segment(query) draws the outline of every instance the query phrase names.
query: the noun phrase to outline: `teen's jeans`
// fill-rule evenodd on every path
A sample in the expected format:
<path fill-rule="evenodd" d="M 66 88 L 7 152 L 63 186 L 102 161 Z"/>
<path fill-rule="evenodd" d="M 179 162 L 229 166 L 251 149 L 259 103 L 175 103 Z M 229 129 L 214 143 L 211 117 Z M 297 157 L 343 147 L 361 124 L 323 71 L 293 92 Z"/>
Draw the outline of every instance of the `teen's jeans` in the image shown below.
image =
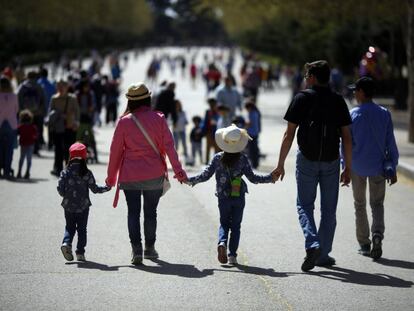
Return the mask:
<path fill-rule="evenodd" d="M 383 175 L 365 177 L 357 175 L 355 172 L 352 172 L 352 184 L 356 221 L 356 233 L 357 239 L 360 245 L 366 245 L 371 243 L 369 238 L 370 234 L 366 206 L 366 198 L 367 178 L 369 185 L 369 199 L 372 215 L 372 225 L 371 230 L 372 234 L 379 234 L 383 238 L 385 228 L 384 221 L 384 203 L 386 183 Z"/>
<path fill-rule="evenodd" d="M 332 249 L 332 245 L 336 226 L 336 214 L 339 186 L 339 159 L 331 162 L 326 162 L 310 161 L 298 150 L 296 164 L 297 196 L 297 209 L 299 217 L 299 221 L 303 231 L 305 239 L 305 248 L 321 248 L 321 255 L 319 260 L 322 261 L 327 258 Z M 316 228 L 314 216 L 314 204 L 316 197 L 318 183 L 320 188 L 321 214 L 319 229 Z"/>
<path fill-rule="evenodd" d="M 32 157 L 34 150 L 34 144 L 26 146 L 20 146 L 20 157 L 19 162 L 18 173 L 21 173 L 23 167 L 24 161 L 26 158 L 26 174 L 30 174 L 30 171 L 32 163 Z"/>
<path fill-rule="evenodd" d="M 179 141 L 181 141 L 182 147 L 183 145 L 184 156 L 187 157 L 187 147 L 186 140 L 185 131 L 178 131 L 180 132 L 174 131 L 173 134 L 175 144 L 175 148 L 178 150 Z"/>
<path fill-rule="evenodd" d="M 5 177 L 9 177 L 11 173 L 11 168 L 13 156 L 15 140 L 16 140 L 16 130 L 13 130 L 6 119 L 1 125 L 0 130 L 0 168 L 3 168 Z"/>
<path fill-rule="evenodd" d="M 143 197 L 144 223 L 145 246 L 154 246 L 156 239 L 157 217 L 157 208 L 163 189 L 157 189 L 155 190 L 124 190 L 125 195 L 128 207 L 128 226 L 130 241 L 132 245 L 138 248 L 141 248 L 140 212 L 141 212 L 141 197 Z"/>
<path fill-rule="evenodd" d="M 87 225 L 89 212 L 89 208 L 80 213 L 74 213 L 65 211 L 65 215 L 66 223 L 65 231 L 63 241 L 62 243 L 65 243 L 71 246 L 76 231 L 78 234 L 78 238 L 77 245 L 76 254 L 85 254 L 85 248 L 87 241 Z"/>
<path fill-rule="evenodd" d="M 233 197 L 221 199 L 218 200 L 218 204 L 220 215 L 219 239 L 219 243 L 224 242 L 227 246 L 229 231 L 231 231 L 230 235 L 229 246 L 229 255 L 237 257 L 237 250 L 239 245 L 240 235 L 240 231 L 244 208 L 245 204 L 245 200 L 244 195 L 240 197 Z"/>

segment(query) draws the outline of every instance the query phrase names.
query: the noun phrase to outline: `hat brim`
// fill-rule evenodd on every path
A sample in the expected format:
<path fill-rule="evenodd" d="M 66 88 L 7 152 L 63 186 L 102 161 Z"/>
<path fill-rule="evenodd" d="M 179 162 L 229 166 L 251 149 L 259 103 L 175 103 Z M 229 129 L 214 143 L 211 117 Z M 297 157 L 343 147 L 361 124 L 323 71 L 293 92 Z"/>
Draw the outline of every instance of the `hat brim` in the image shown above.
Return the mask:
<path fill-rule="evenodd" d="M 125 94 L 126 98 L 130 100 L 140 100 L 150 97 L 152 93 L 150 92 L 147 93 L 140 96 L 134 96 L 127 94 Z"/>
<path fill-rule="evenodd" d="M 225 128 L 221 128 L 223 129 L 218 129 L 215 133 L 215 140 L 219 148 L 225 152 L 230 153 L 235 153 L 242 152 L 246 147 L 248 143 L 249 139 L 250 138 L 246 135 L 242 135 L 240 139 L 237 143 L 231 143 L 227 142 L 223 139 L 223 135 L 222 135 Z"/>

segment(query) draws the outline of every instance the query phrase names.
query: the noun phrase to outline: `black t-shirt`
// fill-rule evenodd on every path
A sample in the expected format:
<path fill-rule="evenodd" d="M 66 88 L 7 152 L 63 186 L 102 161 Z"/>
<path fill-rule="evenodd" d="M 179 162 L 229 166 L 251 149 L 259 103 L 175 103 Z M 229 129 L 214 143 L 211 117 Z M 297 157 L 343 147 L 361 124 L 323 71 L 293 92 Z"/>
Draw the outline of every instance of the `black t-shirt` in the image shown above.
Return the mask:
<path fill-rule="evenodd" d="M 297 137 L 299 148 L 308 159 L 314 161 L 333 161 L 339 157 L 339 141 L 341 127 L 350 125 L 352 122 L 347 106 L 342 96 L 331 91 L 329 87 L 324 87 L 316 86 L 311 89 L 300 92 L 293 99 L 284 117 L 286 121 L 299 125 Z"/>

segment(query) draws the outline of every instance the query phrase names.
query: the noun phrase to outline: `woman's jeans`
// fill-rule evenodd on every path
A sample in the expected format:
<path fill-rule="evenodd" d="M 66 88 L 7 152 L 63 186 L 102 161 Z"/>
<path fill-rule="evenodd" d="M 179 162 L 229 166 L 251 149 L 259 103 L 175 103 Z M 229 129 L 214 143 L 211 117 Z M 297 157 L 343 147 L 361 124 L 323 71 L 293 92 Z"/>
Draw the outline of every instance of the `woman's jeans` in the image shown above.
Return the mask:
<path fill-rule="evenodd" d="M 8 121 L 5 120 L 1 125 L 0 130 L 0 168 L 2 168 L 5 177 L 9 177 L 11 173 L 11 167 L 13 156 L 14 146 L 16 138 L 16 130 L 12 129 Z"/>
<path fill-rule="evenodd" d="M 237 250 L 239 245 L 240 235 L 240 231 L 243 214 L 245 203 L 245 199 L 244 195 L 240 197 L 233 197 L 221 199 L 218 200 L 218 204 L 220 215 L 219 240 L 219 244 L 223 241 L 227 246 L 229 231 L 231 231 L 230 235 L 229 248 L 229 255 L 237 257 Z"/>
<path fill-rule="evenodd" d="M 156 239 L 157 217 L 157 207 L 163 191 L 162 189 L 157 189 L 155 190 L 124 190 L 125 195 L 128 207 L 128 228 L 131 245 L 137 248 L 142 248 L 141 239 L 140 223 L 141 201 L 141 195 L 143 198 L 144 224 L 145 246 L 154 246 Z"/>
<path fill-rule="evenodd" d="M 297 196 L 297 209 L 299 217 L 299 221 L 303 231 L 305 239 L 305 248 L 321 248 L 321 253 L 320 260 L 325 260 L 331 251 L 336 225 L 336 214 L 339 186 L 339 159 L 329 162 L 310 161 L 298 150 L 296 164 Z M 314 204 L 316 197 L 318 183 L 320 188 L 321 214 L 319 229 L 316 228 L 314 217 Z"/>
<path fill-rule="evenodd" d="M 182 147 L 183 145 L 184 156 L 187 157 L 187 149 L 186 138 L 185 131 L 182 131 L 178 132 L 174 131 L 173 134 L 175 144 L 175 148 L 178 150 L 179 141 L 181 141 Z"/>
<path fill-rule="evenodd" d="M 34 152 L 34 144 L 26 146 L 20 146 L 20 157 L 19 161 L 18 174 L 21 174 L 24 162 L 25 158 L 27 162 L 26 165 L 26 174 L 30 174 L 30 171 L 32 163 L 32 156 Z"/>
<path fill-rule="evenodd" d="M 65 212 L 66 225 L 65 230 L 63 242 L 61 242 L 71 246 L 74 236 L 77 230 L 78 236 L 76 254 L 85 254 L 85 248 L 87 241 L 87 225 L 89 212 L 89 208 L 81 213 L 74 213 L 66 211 Z"/>
<path fill-rule="evenodd" d="M 53 140 L 55 148 L 54 153 L 55 151 L 54 158 L 54 165 L 53 169 L 58 175 L 62 171 L 63 167 L 63 161 L 68 162 L 69 158 L 69 149 L 72 144 L 76 142 L 76 131 L 69 129 L 65 129 L 65 132 L 61 133 L 53 133 Z"/>

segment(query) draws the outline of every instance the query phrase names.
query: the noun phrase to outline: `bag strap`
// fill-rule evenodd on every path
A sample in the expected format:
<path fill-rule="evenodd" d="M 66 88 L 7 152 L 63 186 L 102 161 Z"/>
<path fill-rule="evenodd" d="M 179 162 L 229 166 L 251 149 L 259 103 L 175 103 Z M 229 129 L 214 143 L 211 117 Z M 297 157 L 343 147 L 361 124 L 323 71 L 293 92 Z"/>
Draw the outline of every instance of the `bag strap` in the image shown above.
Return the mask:
<path fill-rule="evenodd" d="M 155 152 L 161 157 L 161 155 L 158 149 L 154 144 L 152 140 L 149 136 L 145 129 L 136 117 L 131 112 L 131 116 L 136 125 L 141 131 L 144 136 Z"/>

